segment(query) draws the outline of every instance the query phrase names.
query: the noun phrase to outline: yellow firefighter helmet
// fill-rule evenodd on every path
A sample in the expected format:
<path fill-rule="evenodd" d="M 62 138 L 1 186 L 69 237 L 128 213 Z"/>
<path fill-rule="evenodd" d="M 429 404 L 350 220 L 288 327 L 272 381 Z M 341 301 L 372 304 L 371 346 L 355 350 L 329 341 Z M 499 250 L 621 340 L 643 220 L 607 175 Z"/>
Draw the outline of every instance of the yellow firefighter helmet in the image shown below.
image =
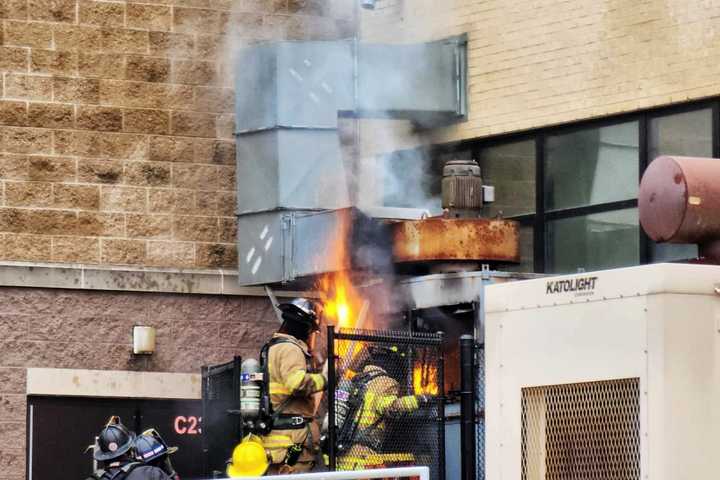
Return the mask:
<path fill-rule="evenodd" d="M 262 476 L 266 471 L 269 465 L 267 454 L 260 438 L 254 435 L 250 435 L 246 437 L 234 448 L 231 460 L 228 464 L 226 471 L 227 475 L 231 478 L 253 477 Z"/>

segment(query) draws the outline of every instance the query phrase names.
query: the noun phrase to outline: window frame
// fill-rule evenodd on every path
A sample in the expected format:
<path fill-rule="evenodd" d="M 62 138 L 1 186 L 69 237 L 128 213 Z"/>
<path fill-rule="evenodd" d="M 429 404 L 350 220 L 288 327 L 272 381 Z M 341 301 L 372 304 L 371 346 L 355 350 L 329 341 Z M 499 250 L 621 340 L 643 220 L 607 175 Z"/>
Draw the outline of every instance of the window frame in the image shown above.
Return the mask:
<path fill-rule="evenodd" d="M 546 142 L 548 136 L 563 135 L 588 129 L 605 127 L 633 121 L 638 123 L 638 185 L 651 160 L 649 156 L 649 124 L 652 119 L 674 114 L 691 112 L 710 108 L 711 114 L 712 156 L 720 159 L 720 97 L 707 99 L 619 114 L 599 119 L 584 120 L 570 124 L 539 128 L 520 133 L 515 133 L 432 146 L 430 155 L 440 152 L 447 154 L 460 150 L 471 150 L 473 158 L 480 158 L 481 150 L 491 147 L 514 142 L 535 141 L 535 213 L 511 216 L 505 218 L 518 221 L 522 226 L 534 226 L 533 245 L 533 266 L 536 273 L 546 273 L 546 233 L 548 221 L 638 207 L 638 199 L 616 201 L 545 211 L 545 180 Z M 648 264 L 651 260 L 651 241 L 640 226 L 639 231 L 639 264 Z"/>

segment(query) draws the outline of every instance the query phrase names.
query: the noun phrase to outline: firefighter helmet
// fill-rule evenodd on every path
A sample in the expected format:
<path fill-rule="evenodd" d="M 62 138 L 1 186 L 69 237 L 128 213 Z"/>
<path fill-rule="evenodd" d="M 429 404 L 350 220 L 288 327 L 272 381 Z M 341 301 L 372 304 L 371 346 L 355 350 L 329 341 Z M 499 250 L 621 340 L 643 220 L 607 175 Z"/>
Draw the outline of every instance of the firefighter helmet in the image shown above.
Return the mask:
<path fill-rule="evenodd" d="M 369 355 L 366 364 L 378 366 L 387 372 L 391 377 L 395 378 L 401 375 L 404 368 L 404 363 L 410 351 L 405 346 L 389 345 L 374 345 L 368 348 Z"/>
<path fill-rule="evenodd" d="M 169 447 L 155 429 L 148 429 L 135 439 L 135 443 L 136 459 L 146 463 L 165 455 L 173 454 L 179 449 L 176 447 Z"/>
<path fill-rule="evenodd" d="M 409 352 L 407 348 L 401 346 L 393 345 L 374 345 L 369 348 L 370 352 L 369 353 L 374 356 L 382 356 L 398 358 L 403 358 L 407 356 Z"/>
<path fill-rule="evenodd" d="M 97 441 L 98 447 L 94 454 L 94 458 L 99 461 L 106 461 L 114 459 L 127 453 L 133 446 L 135 434 L 127 429 L 121 422 L 119 417 L 113 415 L 100 433 Z"/>
<path fill-rule="evenodd" d="M 269 464 L 268 455 L 259 438 L 253 435 L 249 435 L 240 442 L 233 450 L 232 457 L 228 464 L 226 471 L 228 477 L 232 478 L 255 477 L 262 476 L 268 468 Z"/>
<path fill-rule="evenodd" d="M 282 313 L 282 317 L 284 321 L 295 322 L 300 323 L 309 327 L 313 330 L 319 330 L 319 306 L 314 302 L 305 298 L 297 298 L 287 303 L 282 303 L 278 305 L 278 309 L 280 309 Z"/>

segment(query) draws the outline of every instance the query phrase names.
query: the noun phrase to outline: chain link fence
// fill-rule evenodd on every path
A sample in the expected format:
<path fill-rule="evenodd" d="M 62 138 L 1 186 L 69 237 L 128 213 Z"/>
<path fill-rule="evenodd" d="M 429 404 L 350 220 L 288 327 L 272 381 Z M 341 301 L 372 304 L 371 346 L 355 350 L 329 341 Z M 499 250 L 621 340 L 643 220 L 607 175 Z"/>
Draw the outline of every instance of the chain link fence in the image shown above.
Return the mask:
<path fill-rule="evenodd" d="M 485 378 L 485 352 L 484 345 L 480 344 L 476 344 L 475 349 L 476 381 L 476 413 L 476 480 L 485 480 Z"/>
<path fill-rule="evenodd" d="M 443 480 L 445 468 L 444 433 L 444 411 L 442 335 L 405 332 L 346 330 L 335 332 L 329 329 L 328 336 L 330 353 L 336 360 L 330 364 L 328 404 L 329 421 L 330 467 L 339 470 L 360 470 L 421 465 L 430 467 L 430 479 Z"/>

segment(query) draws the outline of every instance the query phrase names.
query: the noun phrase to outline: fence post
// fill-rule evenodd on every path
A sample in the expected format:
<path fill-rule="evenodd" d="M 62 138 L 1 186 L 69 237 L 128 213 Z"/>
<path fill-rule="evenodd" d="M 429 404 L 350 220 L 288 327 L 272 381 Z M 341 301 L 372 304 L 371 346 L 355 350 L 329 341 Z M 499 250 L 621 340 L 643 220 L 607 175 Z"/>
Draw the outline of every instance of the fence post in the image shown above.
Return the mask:
<path fill-rule="evenodd" d="M 336 427 L 335 423 L 336 419 L 335 410 L 336 374 L 335 351 L 335 329 L 334 325 L 327 325 L 327 356 L 328 368 L 327 391 L 328 413 L 328 443 L 329 471 L 336 471 Z"/>
<path fill-rule="evenodd" d="M 461 480 L 476 480 L 476 442 L 475 435 L 476 431 L 475 420 L 475 377 L 476 371 L 474 357 L 474 338 L 469 335 L 463 335 L 460 339 L 461 386 Z"/>

